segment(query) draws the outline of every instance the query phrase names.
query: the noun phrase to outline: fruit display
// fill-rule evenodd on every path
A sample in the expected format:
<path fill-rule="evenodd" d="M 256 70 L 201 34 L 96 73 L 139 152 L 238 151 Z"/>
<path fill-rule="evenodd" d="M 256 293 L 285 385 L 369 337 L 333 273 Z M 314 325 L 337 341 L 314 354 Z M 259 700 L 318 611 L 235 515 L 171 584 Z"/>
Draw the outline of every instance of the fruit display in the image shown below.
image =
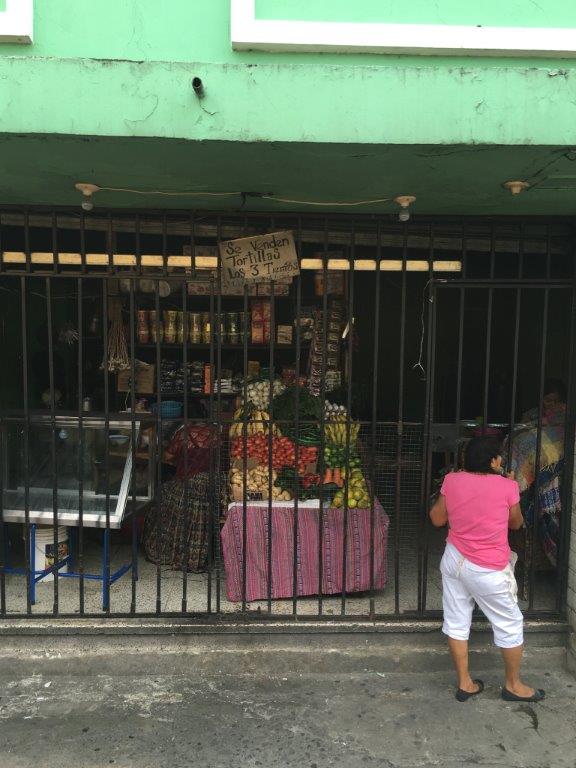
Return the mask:
<path fill-rule="evenodd" d="M 265 436 L 268 435 L 270 428 L 270 416 L 268 412 L 259 410 L 253 410 L 249 415 L 246 425 L 246 434 L 249 436 L 260 434 Z M 235 412 L 233 421 L 230 427 L 229 434 L 231 439 L 242 437 L 244 433 L 244 410 L 241 408 Z M 274 423 L 271 427 L 273 435 L 279 435 L 280 431 Z"/>
<path fill-rule="evenodd" d="M 260 380 L 248 383 L 246 391 L 247 399 L 247 403 L 260 410 L 268 410 L 270 403 L 270 380 Z M 272 393 L 273 397 L 282 394 L 286 388 L 282 381 L 275 379 L 272 383 Z"/>
<path fill-rule="evenodd" d="M 324 431 L 325 431 L 326 444 L 344 448 L 347 444 L 348 429 L 346 416 L 340 416 L 325 423 Z M 352 446 L 356 444 L 360 429 L 360 424 L 357 422 L 350 422 L 349 433 L 349 445 Z"/>
<path fill-rule="evenodd" d="M 339 446 L 332 444 L 326 444 L 324 451 L 324 463 L 327 468 L 343 468 L 347 465 L 351 468 L 355 468 L 360 467 L 360 459 L 357 454 L 355 447 L 351 444 L 348 452 L 349 458 L 347 463 L 346 460 L 346 447 Z"/>
<path fill-rule="evenodd" d="M 320 431 L 318 426 L 322 416 L 322 402 L 320 398 L 313 395 L 304 387 L 294 385 L 281 394 L 274 398 L 273 407 L 274 418 L 279 422 L 282 433 L 302 445 L 318 445 L 320 441 Z M 298 418 L 298 428 L 296 431 L 296 422 Z"/>
<path fill-rule="evenodd" d="M 304 388 L 295 385 L 275 395 L 272 406 L 275 424 L 270 424 L 270 414 L 261 404 L 264 400 L 259 393 L 269 393 L 269 382 L 263 381 L 252 384 L 249 395 L 252 401 L 236 411 L 230 430 L 230 487 L 234 499 L 242 499 L 245 472 L 247 498 L 269 499 L 269 483 L 272 483 L 272 501 L 293 501 L 295 493 L 300 500 L 323 498 L 325 504 L 340 508 L 346 506 L 350 509 L 369 507 L 371 502 L 369 490 L 361 469 L 361 460 L 358 452 L 359 422 L 350 421 L 345 407 L 332 404 L 312 395 Z M 320 448 L 320 425 L 324 416 L 324 448 Z M 319 450 L 322 450 L 322 473 L 318 474 Z"/>
<path fill-rule="evenodd" d="M 269 499 L 270 483 L 270 476 L 267 468 L 263 466 L 258 466 L 251 469 L 246 472 L 246 488 L 248 496 L 257 496 L 264 500 Z M 241 498 L 243 494 L 244 472 L 243 468 L 233 467 L 230 472 L 230 484 L 232 496 L 237 499 Z M 282 500 L 289 501 L 293 498 L 289 490 L 283 489 L 276 484 L 278 478 L 278 474 L 274 469 L 272 472 L 272 500 Z"/>
<path fill-rule="evenodd" d="M 239 437 L 233 439 L 230 450 L 231 458 L 242 460 L 246 457 L 257 461 L 259 465 L 268 466 L 270 454 L 270 441 L 269 436 L 260 432 L 246 438 L 246 453 L 243 438 Z M 272 466 L 274 470 L 279 470 L 285 467 L 295 468 L 296 460 L 296 446 L 289 438 L 274 436 L 272 440 Z M 310 465 L 315 466 L 319 452 L 315 446 L 300 446 L 298 453 L 298 470 L 301 475 L 305 474 Z"/>
<path fill-rule="evenodd" d="M 366 482 L 361 470 L 356 468 L 351 470 L 348 482 L 348 488 L 344 486 L 341 490 L 337 491 L 332 500 L 332 506 L 339 508 L 343 507 L 347 497 L 348 508 L 352 509 L 357 508 L 368 508 L 371 502 L 370 496 Z"/>
<path fill-rule="evenodd" d="M 333 404 L 329 400 L 325 400 L 325 419 L 326 421 L 340 417 L 346 417 L 347 410 L 345 406 Z"/>
<path fill-rule="evenodd" d="M 320 476 L 316 474 L 297 475 L 294 469 L 286 467 L 279 474 L 276 483 L 279 487 L 290 492 L 292 497 L 295 489 L 297 490 L 298 499 L 303 501 L 305 500 L 318 498 L 323 491 L 323 487 L 320 483 Z M 329 494 L 331 496 L 334 491 Z"/>

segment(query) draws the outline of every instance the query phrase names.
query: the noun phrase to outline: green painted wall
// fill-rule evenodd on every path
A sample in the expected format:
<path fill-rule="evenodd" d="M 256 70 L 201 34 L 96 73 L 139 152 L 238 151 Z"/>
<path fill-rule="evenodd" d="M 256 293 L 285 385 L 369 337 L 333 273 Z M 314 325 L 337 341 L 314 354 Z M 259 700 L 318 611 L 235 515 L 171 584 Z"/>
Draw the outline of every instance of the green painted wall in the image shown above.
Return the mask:
<path fill-rule="evenodd" d="M 0 133 L 172 138 L 205 141 L 418 145 L 574 145 L 576 141 L 576 61 L 401 57 L 367 55 L 234 53 L 230 45 L 229 0 L 198 2 L 175 0 L 161 5 L 157 0 L 49 0 L 36 0 L 34 46 L 0 45 Z M 391 20 L 468 22 L 480 13 L 455 0 L 415 0 L 409 3 L 364 0 L 354 5 L 353 18 Z M 508 4 L 487 0 L 482 4 L 481 23 L 513 23 L 519 18 L 535 23 L 576 24 L 576 4 L 549 0 L 514 0 Z M 259 0 L 259 15 L 350 19 L 347 1 Z M 203 77 L 207 96 L 200 104 L 189 86 L 193 76 Z"/>
<path fill-rule="evenodd" d="M 431 66 L 393 68 L 318 66 L 237 66 L 209 64 L 111 62 L 30 58 L 4 58 L 0 60 L 0 132 L 165 137 L 201 140 L 367 143 L 382 144 L 573 144 L 576 140 L 576 72 L 545 68 L 442 69 Z M 196 74 L 206 83 L 206 98 L 199 104 L 189 84 Z"/>
<path fill-rule="evenodd" d="M 348 67 L 360 64 L 390 66 L 422 61 L 421 57 L 393 57 L 373 55 L 237 53 L 232 51 L 230 43 L 230 0 L 171 0 L 165 3 L 149 0 L 35 0 L 35 41 L 33 46 L 0 45 L 0 56 L 46 56 L 60 58 L 85 58 L 157 61 L 285 64 L 290 63 L 337 64 Z M 452 0 L 413 0 L 401 3 L 378 0 L 357 0 L 352 11 L 346 9 L 347 0 L 261 0 L 257 8 L 261 17 L 339 20 L 370 20 L 443 23 L 488 23 L 517 24 L 519 16 L 538 26 L 576 26 L 576 5 L 569 0 L 517 0 L 505 4 L 496 0 L 483 0 L 480 21 L 476 11 L 466 11 L 467 4 Z M 466 56 L 461 59 L 436 57 L 434 66 L 452 66 L 456 63 L 471 61 Z M 481 68 L 499 65 L 499 59 L 480 59 Z M 506 58 L 506 66 L 515 66 Z"/>
<path fill-rule="evenodd" d="M 482 0 L 478 2 L 463 2 L 459 0 L 411 0 L 403 2 L 396 0 L 358 0 L 354 3 L 344 0 L 256 0 L 256 14 L 258 19 L 272 19 L 322 21 L 403 23 L 426 24 L 449 24 L 501 26 L 569 27 L 576 26 L 576 5 L 570 0 L 509 0 L 504 3 L 500 0 Z"/>

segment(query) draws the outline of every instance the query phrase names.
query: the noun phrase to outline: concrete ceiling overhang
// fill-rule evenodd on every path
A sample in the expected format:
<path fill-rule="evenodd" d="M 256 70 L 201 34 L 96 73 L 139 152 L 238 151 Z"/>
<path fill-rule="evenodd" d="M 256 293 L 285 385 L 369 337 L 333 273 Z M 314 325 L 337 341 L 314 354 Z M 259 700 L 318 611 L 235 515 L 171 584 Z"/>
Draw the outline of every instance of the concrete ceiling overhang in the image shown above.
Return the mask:
<path fill-rule="evenodd" d="M 576 209 L 576 151 L 572 147 L 471 145 L 455 146 L 278 143 L 202 142 L 146 138 L 110 138 L 0 134 L 0 205 L 80 205 L 81 197 L 74 187 L 76 181 L 133 191 L 99 191 L 94 199 L 96 206 L 116 208 L 252 210 L 269 212 L 291 210 L 354 213 L 393 213 L 398 210 L 393 198 L 399 195 L 415 195 L 414 215 L 571 215 Z M 530 189 L 515 197 L 501 186 L 505 181 L 518 179 L 530 182 Z M 342 206 L 337 203 L 384 198 L 388 201 L 361 206 Z M 298 202 L 265 199 L 259 195 L 268 195 Z M 329 203 L 325 206 L 306 205 L 304 201 Z M 147 194 L 153 190 L 180 194 Z M 232 193 L 228 196 L 212 196 L 204 193 Z"/>

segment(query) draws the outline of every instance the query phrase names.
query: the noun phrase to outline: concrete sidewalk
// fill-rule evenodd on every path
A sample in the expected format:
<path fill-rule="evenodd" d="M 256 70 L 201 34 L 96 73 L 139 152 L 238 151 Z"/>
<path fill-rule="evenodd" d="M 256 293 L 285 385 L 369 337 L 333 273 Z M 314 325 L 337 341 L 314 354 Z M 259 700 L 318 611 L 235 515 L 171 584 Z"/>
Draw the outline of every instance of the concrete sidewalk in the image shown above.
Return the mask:
<path fill-rule="evenodd" d="M 506 705 L 499 697 L 499 675 L 492 662 L 487 659 L 488 670 L 474 669 L 487 683 L 487 691 L 479 698 L 460 705 L 454 700 L 452 674 L 447 671 L 408 671 L 296 672 L 269 674 L 205 671 L 192 662 L 187 674 L 154 674 L 148 659 L 138 674 L 132 665 L 127 675 L 118 674 L 117 665 L 110 663 L 111 674 L 102 674 L 103 657 L 96 673 L 88 663 L 84 674 L 44 674 L 39 658 L 33 665 L 34 674 L 24 675 L 19 664 L 11 675 L 6 664 L 0 667 L 0 763 L 3 768 L 54 768 L 66 765 L 76 768 L 175 768 L 197 766 L 204 768 L 258 767 L 349 768 L 442 766 L 448 768 L 470 765 L 533 768 L 573 768 L 576 764 L 576 682 L 565 670 L 557 653 L 550 653 L 550 664 L 539 662 L 527 679 L 546 688 L 549 696 L 541 705 Z"/>

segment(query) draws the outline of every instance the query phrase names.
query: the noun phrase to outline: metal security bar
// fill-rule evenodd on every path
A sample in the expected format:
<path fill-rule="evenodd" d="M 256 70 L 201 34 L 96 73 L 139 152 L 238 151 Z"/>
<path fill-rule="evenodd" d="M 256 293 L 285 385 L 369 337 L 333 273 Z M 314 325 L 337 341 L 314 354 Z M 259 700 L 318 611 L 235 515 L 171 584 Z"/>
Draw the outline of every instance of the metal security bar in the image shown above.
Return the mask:
<path fill-rule="evenodd" d="M 416 219 L 402 225 L 389 217 L 275 215 L 169 211 L 85 212 L 8 208 L 0 211 L 0 325 L 5 372 L 0 385 L 0 612 L 2 616 L 181 616 L 205 618 L 366 620 L 438 617 L 441 606 L 438 567 L 446 532 L 431 529 L 426 514 L 445 473 L 457 467 L 468 439 L 481 433 L 501 438 L 506 465 L 519 478 L 527 527 L 511 541 L 521 558 L 517 574 L 524 611 L 531 617 L 559 617 L 564 613 L 573 461 L 574 415 L 574 233 L 566 221 Z M 231 294 L 224 283 L 217 245 L 225 240 L 291 230 L 301 271 L 290 283 L 269 280 Z"/>

